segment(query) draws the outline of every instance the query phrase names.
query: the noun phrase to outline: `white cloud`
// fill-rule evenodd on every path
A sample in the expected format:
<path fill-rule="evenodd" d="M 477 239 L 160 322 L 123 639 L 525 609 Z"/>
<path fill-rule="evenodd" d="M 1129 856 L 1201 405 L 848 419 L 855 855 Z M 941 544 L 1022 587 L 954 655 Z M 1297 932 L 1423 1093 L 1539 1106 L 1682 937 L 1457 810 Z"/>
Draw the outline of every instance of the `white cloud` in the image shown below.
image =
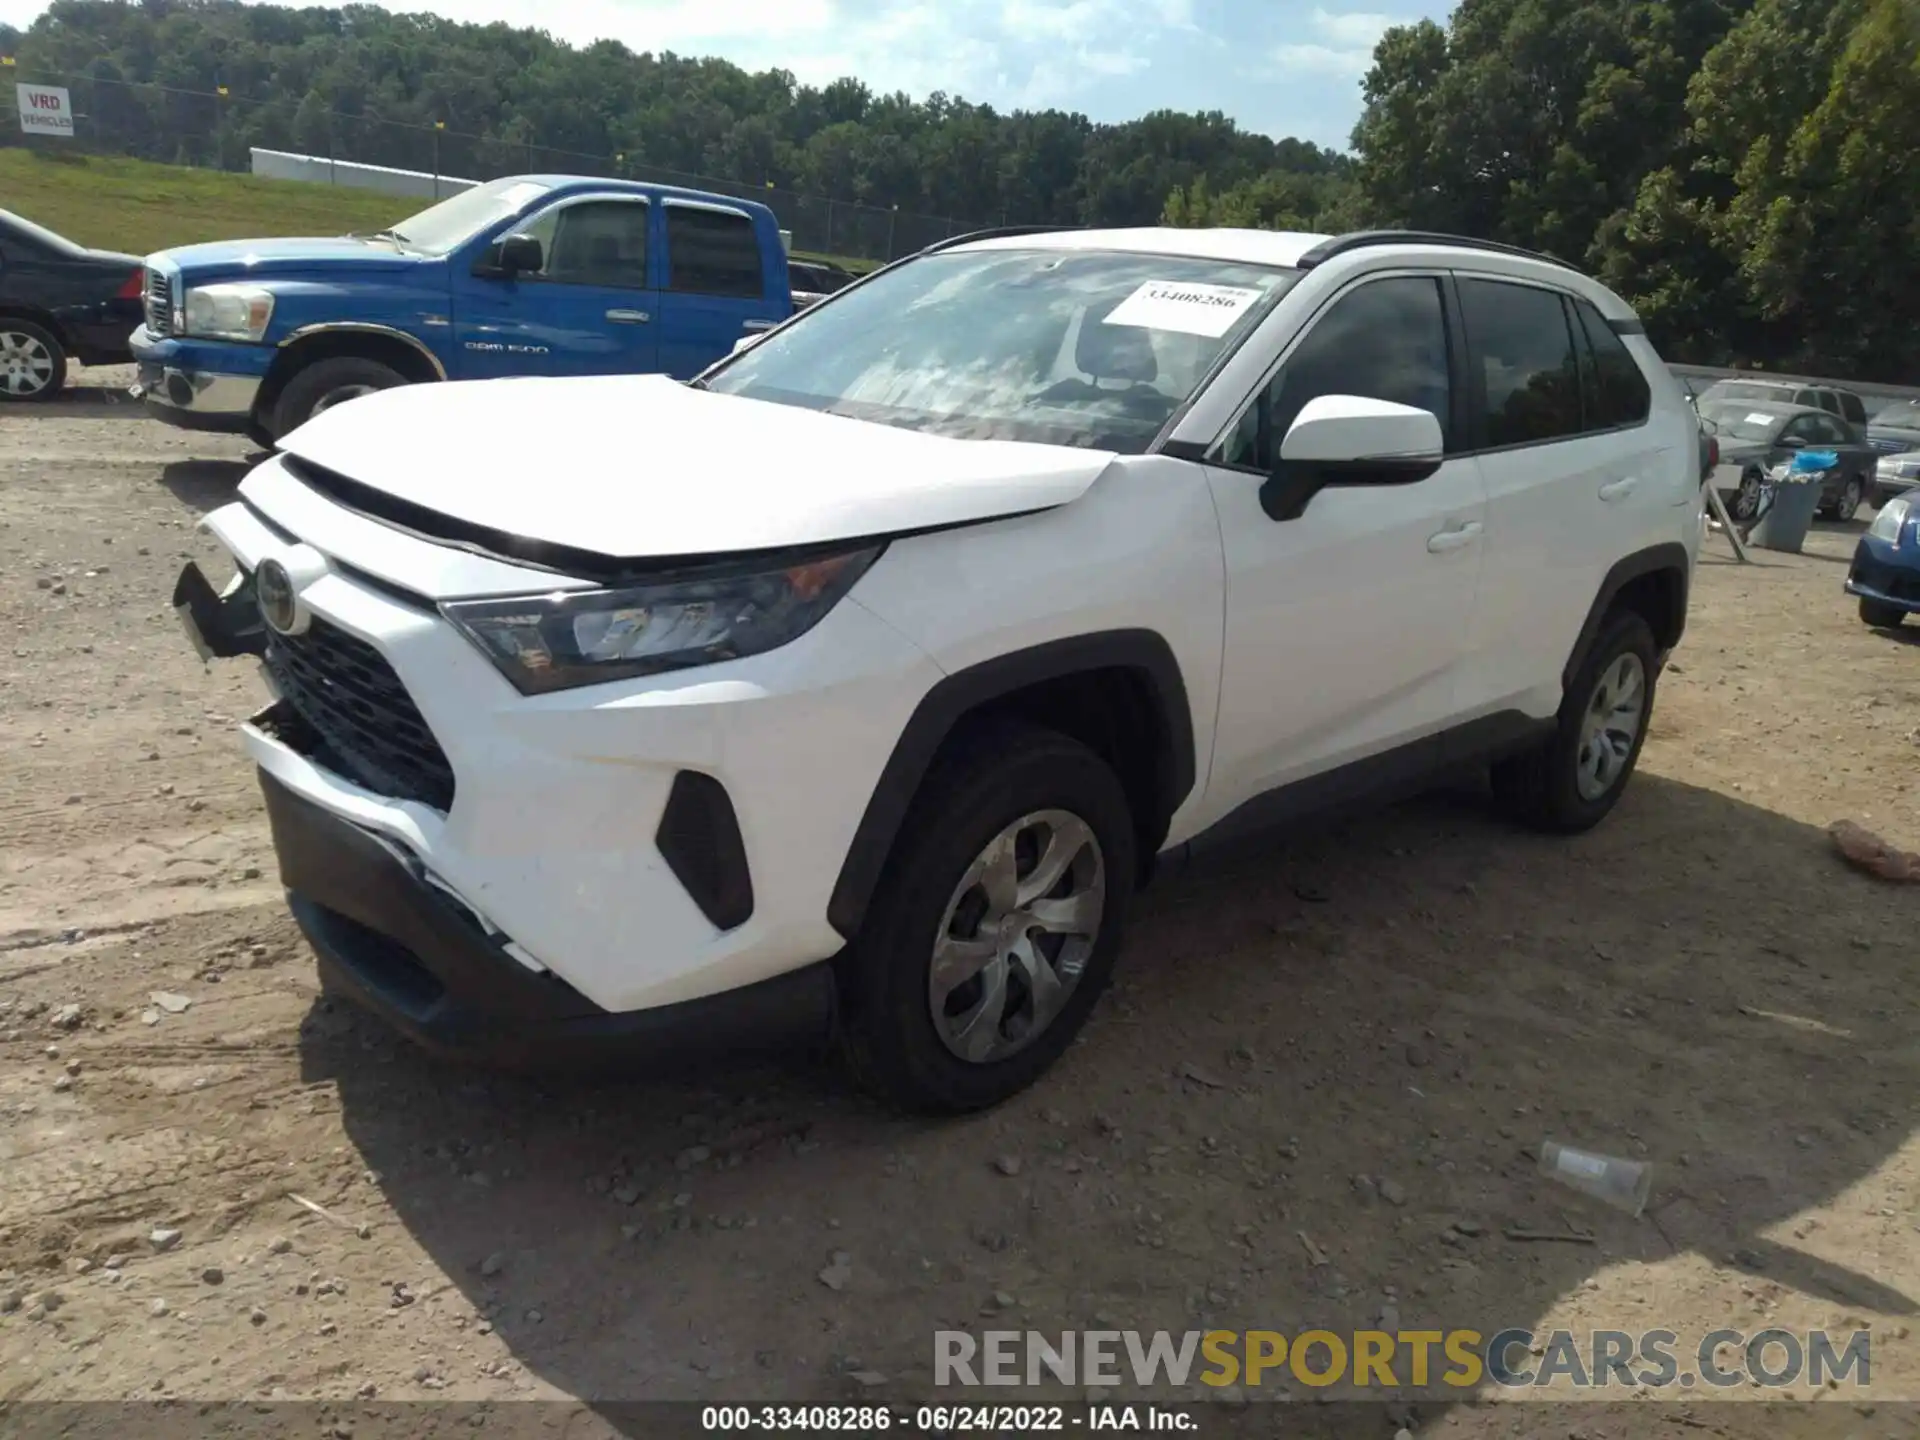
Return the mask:
<path fill-rule="evenodd" d="M 1364 75 L 1371 66 L 1373 52 L 1383 34 L 1397 22 L 1391 16 L 1370 12 L 1333 12 L 1317 7 L 1308 20 L 1314 39 L 1280 44 L 1272 54 L 1280 68 L 1295 73 L 1318 74 L 1352 80 Z"/>
<path fill-rule="evenodd" d="M 1191 0 L 370 0 L 384 9 L 404 13 L 428 10 L 459 21 L 536 28 L 575 46 L 612 38 L 637 51 L 670 51 L 689 56 L 720 55 L 751 69 L 784 68 L 804 83 L 820 85 L 842 77 L 857 77 L 878 93 L 902 91 L 921 99 L 935 90 L 1001 106 L 1074 106 L 1091 88 L 1146 71 L 1173 35 L 1199 36 Z M 0 21 L 25 26 L 46 9 L 46 0 L 0 0 Z M 341 0 L 280 0 L 295 5 L 338 4 Z"/>

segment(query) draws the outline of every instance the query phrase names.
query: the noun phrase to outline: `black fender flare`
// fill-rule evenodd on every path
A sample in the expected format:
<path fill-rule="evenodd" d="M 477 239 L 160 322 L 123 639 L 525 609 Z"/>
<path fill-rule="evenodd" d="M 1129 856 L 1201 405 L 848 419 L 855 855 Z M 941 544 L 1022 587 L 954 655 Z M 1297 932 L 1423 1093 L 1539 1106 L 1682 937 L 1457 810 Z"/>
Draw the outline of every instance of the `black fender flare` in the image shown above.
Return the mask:
<path fill-rule="evenodd" d="M 1666 627 L 1656 627 L 1656 639 L 1663 650 L 1671 650 L 1683 635 L 1687 609 L 1690 568 L 1687 548 L 1679 542 L 1665 542 L 1623 557 L 1610 568 L 1599 588 L 1563 670 L 1562 679 L 1563 690 L 1570 685 L 1586 659 L 1615 600 L 1628 585 L 1648 575 L 1670 573 L 1678 593 Z"/>
<path fill-rule="evenodd" d="M 1156 798 L 1163 823 L 1192 791 L 1197 771 L 1192 712 L 1180 667 L 1166 639 L 1148 629 L 1123 629 L 1063 638 L 997 656 L 945 676 L 924 695 L 903 728 L 873 790 L 846 855 L 828 903 L 827 919 L 843 937 L 851 939 L 859 930 L 905 816 L 941 746 L 970 712 L 1035 685 L 1093 671 L 1116 669 L 1135 671 L 1144 679 L 1161 720 L 1161 745 L 1156 767 Z"/>

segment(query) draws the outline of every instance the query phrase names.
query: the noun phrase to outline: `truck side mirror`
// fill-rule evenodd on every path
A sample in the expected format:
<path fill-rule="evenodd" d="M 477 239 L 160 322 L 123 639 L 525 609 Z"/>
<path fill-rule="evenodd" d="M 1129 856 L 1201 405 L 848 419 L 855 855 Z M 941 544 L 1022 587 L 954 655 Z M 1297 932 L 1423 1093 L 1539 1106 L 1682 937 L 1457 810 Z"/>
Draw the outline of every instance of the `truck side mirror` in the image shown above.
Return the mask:
<path fill-rule="evenodd" d="M 540 240 L 534 236 L 515 232 L 491 244 L 477 269 L 482 273 L 510 278 L 519 273 L 537 273 L 544 268 L 544 252 Z"/>

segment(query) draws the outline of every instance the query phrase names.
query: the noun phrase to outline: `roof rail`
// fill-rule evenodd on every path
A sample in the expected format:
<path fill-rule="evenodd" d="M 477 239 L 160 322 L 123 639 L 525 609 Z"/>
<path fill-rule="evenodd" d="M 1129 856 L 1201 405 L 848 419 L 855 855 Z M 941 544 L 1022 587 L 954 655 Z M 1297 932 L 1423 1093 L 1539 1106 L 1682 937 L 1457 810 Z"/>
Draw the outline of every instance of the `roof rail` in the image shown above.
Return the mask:
<path fill-rule="evenodd" d="M 1035 225 L 1029 224 L 992 227 L 946 238 L 922 248 L 917 254 L 931 254 L 966 243 L 998 238 L 1037 234 L 1048 234 L 1074 230 L 1082 227 L 1067 225 Z"/>
<path fill-rule="evenodd" d="M 1536 260 L 1564 268 L 1573 269 L 1566 261 L 1550 254 L 1496 242 L 1436 232 L 1385 229 L 1349 233 L 1321 242 L 1302 254 L 1296 263 L 1301 270 L 1309 269 L 1350 251 L 1391 244 L 1423 244 L 1496 253 Z"/>

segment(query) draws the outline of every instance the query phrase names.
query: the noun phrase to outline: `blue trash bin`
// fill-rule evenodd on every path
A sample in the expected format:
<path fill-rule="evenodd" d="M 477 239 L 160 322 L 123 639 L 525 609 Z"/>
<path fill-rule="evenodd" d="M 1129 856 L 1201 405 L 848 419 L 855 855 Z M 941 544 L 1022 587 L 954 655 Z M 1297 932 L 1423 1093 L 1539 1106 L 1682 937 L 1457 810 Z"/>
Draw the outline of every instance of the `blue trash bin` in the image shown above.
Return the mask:
<path fill-rule="evenodd" d="M 1839 464 L 1837 452 L 1808 450 L 1797 453 L 1789 465 L 1776 469 L 1770 477 L 1771 500 L 1747 537 L 1750 543 L 1760 548 L 1789 553 L 1800 553 L 1819 504 L 1826 474 Z"/>

